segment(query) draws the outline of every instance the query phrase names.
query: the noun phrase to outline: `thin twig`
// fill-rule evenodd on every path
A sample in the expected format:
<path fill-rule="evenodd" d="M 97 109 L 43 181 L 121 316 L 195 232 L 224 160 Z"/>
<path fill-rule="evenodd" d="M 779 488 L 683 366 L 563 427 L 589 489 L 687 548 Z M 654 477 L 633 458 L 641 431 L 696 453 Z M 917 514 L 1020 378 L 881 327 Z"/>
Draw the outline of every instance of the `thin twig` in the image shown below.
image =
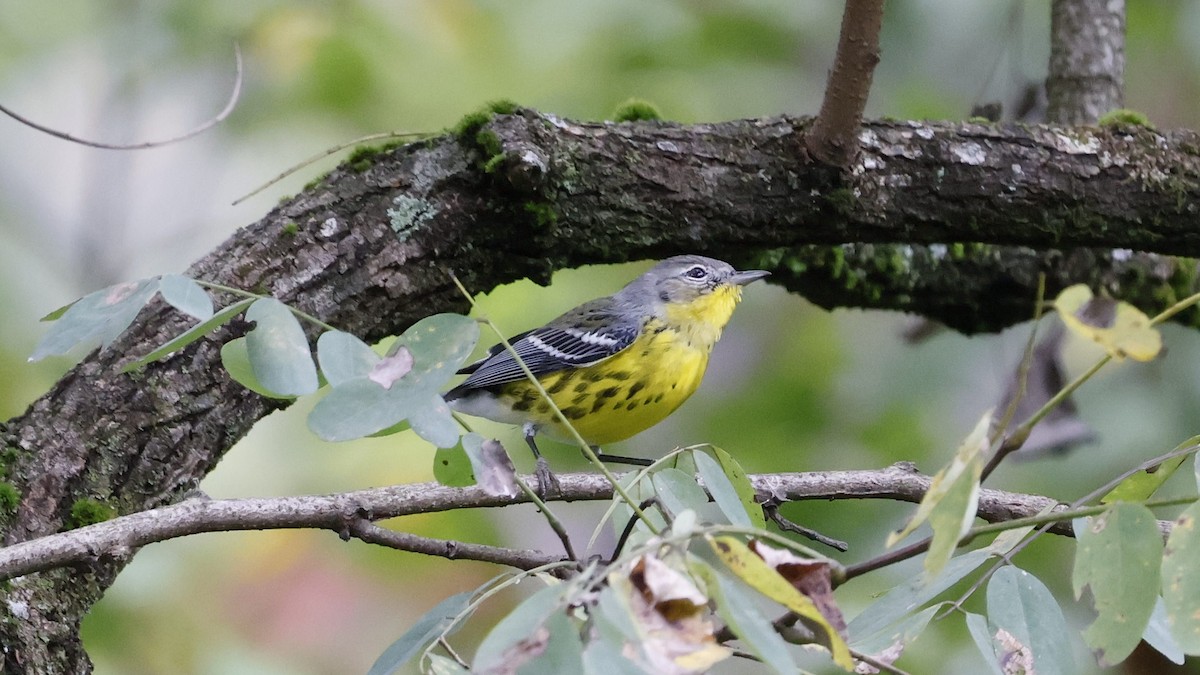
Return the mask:
<path fill-rule="evenodd" d="M 426 132 L 403 132 L 393 131 L 366 135 L 331 147 L 307 158 L 287 169 L 251 191 L 235 200 L 230 204 L 235 206 L 256 195 L 291 175 L 317 161 L 353 146 L 372 141 L 393 138 L 418 138 L 428 136 Z"/>
<path fill-rule="evenodd" d="M 129 144 L 112 144 L 84 139 L 37 123 L 0 104 L 0 112 L 21 123 L 34 129 L 60 139 L 93 148 L 113 150 L 137 150 L 155 148 L 179 142 L 197 136 L 225 120 L 235 108 L 239 99 L 243 80 L 243 63 L 240 47 L 234 42 L 235 66 L 235 80 L 231 94 L 224 108 L 215 116 L 184 134 L 161 140 Z"/>
<path fill-rule="evenodd" d="M 809 528 L 800 525 L 782 516 L 779 510 L 779 504 L 774 501 L 769 501 L 762 504 L 763 513 L 782 530 L 794 533 L 830 547 L 841 552 L 848 552 L 849 546 L 846 542 L 829 537 Z"/>
<path fill-rule="evenodd" d="M 350 535 L 365 542 L 400 550 L 451 559 L 464 559 L 496 563 L 523 570 L 528 570 L 564 560 L 561 556 L 554 556 L 533 550 L 517 549 L 426 537 L 384 528 L 365 518 L 351 520 L 347 527 Z M 567 568 L 557 568 L 554 573 L 559 577 L 569 574 Z"/>

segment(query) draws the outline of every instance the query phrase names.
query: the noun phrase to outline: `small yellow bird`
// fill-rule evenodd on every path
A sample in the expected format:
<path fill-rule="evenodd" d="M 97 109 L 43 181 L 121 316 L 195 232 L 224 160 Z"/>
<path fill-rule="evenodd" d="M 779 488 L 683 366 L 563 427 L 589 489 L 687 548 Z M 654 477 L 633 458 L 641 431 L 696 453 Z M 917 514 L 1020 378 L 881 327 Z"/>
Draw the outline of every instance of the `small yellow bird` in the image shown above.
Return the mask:
<path fill-rule="evenodd" d="M 542 326 L 511 338 L 510 344 L 578 433 L 593 447 L 625 439 L 653 426 L 678 408 L 699 387 L 711 352 L 742 295 L 743 286 L 770 274 L 760 270 L 738 271 L 725 262 L 703 256 L 685 255 L 665 259 L 616 293 L 584 303 Z M 538 459 L 538 479 L 553 479 L 533 439 L 539 431 L 562 440 L 571 437 L 547 402 L 528 379 L 511 353 L 498 343 L 484 358 L 461 369 L 468 378 L 444 396 L 451 407 L 459 412 L 523 426 L 526 440 Z M 649 460 L 601 455 L 604 460 L 646 465 Z"/>

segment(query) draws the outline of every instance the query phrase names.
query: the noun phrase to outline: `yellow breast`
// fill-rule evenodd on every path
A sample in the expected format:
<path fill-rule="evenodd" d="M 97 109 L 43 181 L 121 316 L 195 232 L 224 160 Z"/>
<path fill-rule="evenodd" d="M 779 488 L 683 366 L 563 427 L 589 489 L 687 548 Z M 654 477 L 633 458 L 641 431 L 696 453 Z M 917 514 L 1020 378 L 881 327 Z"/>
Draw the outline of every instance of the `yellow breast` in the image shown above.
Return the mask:
<path fill-rule="evenodd" d="M 547 374 L 539 378 L 547 392 L 588 444 L 601 445 L 626 439 L 656 424 L 678 408 L 700 386 L 711 350 L 729 319 L 740 296 L 740 288 L 732 287 L 718 290 L 686 305 L 666 308 L 666 320 L 651 319 L 635 342 L 613 357 L 590 367 Z M 570 436 L 548 405 L 531 385 L 524 381 L 507 384 L 499 394 L 507 403 L 552 436 L 569 440 Z"/>

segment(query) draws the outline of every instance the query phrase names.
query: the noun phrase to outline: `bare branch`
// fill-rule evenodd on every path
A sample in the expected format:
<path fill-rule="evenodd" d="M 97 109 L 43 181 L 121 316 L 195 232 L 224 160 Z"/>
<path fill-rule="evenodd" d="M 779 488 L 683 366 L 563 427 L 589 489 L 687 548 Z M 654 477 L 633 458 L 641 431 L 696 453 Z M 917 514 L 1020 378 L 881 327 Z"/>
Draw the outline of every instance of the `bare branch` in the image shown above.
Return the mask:
<path fill-rule="evenodd" d="M 27 126 L 57 138 L 89 147 L 113 150 L 138 150 L 159 147 L 179 142 L 197 136 L 225 120 L 234 110 L 239 99 L 243 80 L 243 63 L 240 47 L 234 42 L 235 66 L 235 79 L 230 96 L 224 108 L 214 117 L 183 134 L 165 139 L 131 144 L 113 144 L 83 139 L 65 132 L 56 130 L 33 121 L 0 104 L 0 112 Z"/>
<path fill-rule="evenodd" d="M 527 569 L 563 558 L 544 553 L 425 538 L 372 526 L 370 522 L 401 516 L 458 509 L 505 506 L 529 501 L 525 495 L 510 497 L 489 495 L 477 487 L 456 488 L 429 483 L 386 487 L 332 495 L 220 500 L 193 499 L 0 548 L 0 580 L 69 565 L 125 556 L 143 545 L 204 532 L 304 528 L 327 529 L 394 548 L 450 558 L 481 560 Z M 931 479 L 903 463 L 882 470 L 768 474 L 750 477 L 756 489 L 784 501 L 852 499 L 890 499 L 919 503 Z M 1035 515 L 1057 501 L 1048 497 L 992 490 L 982 490 L 978 516 L 991 523 Z M 611 484 L 601 476 L 593 474 L 560 474 L 563 501 L 603 500 L 611 498 Z M 1069 536 L 1069 525 L 1051 530 Z"/>
<path fill-rule="evenodd" d="M 805 138 L 806 147 L 812 156 L 822 162 L 842 168 L 848 168 L 857 149 L 858 134 L 869 93 L 875 67 L 880 60 L 879 39 L 882 23 L 884 0 L 847 0 L 843 16 L 839 41 L 820 110 Z"/>
<path fill-rule="evenodd" d="M 523 570 L 528 570 L 564 560 L 561 556 L 548 555 L 539 551 L 508 548 L 450 540 L 430 538 L 384 528 L 365 518 L 359 518 L 349 524 L 348 531 L 350 535 L 363 541 L 395 549 L 451 559 L 464 559 L 481 561 L 504 565 Z M 566 573 L 567 568 L 557 568 L 558 572 Z"/>

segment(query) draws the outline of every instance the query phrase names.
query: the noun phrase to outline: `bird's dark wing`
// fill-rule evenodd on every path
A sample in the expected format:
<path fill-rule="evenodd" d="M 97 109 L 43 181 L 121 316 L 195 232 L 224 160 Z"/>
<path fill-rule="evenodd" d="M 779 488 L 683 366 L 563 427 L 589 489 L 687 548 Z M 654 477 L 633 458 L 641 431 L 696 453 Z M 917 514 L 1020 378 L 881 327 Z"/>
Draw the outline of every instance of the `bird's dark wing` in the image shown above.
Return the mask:
<path fill-rule="evenodd" d="M 611 357 L 629 346 L 640 332 L 640 320 L 624 319 L 614 312 L 608 303 L 596 304 L 589 303 L 566 314 L 547 325 L 516 336 L 510 341 L 515 351 L 533 374 L 538 375 L 570 368 L 586 367 Z M 498 344 L 482 359 L 463 368 L 460 372 L 471 375 L 454 390 L 459 391 L 496 386 L 525 378 L 518 363 L 502 344 Z"/>

